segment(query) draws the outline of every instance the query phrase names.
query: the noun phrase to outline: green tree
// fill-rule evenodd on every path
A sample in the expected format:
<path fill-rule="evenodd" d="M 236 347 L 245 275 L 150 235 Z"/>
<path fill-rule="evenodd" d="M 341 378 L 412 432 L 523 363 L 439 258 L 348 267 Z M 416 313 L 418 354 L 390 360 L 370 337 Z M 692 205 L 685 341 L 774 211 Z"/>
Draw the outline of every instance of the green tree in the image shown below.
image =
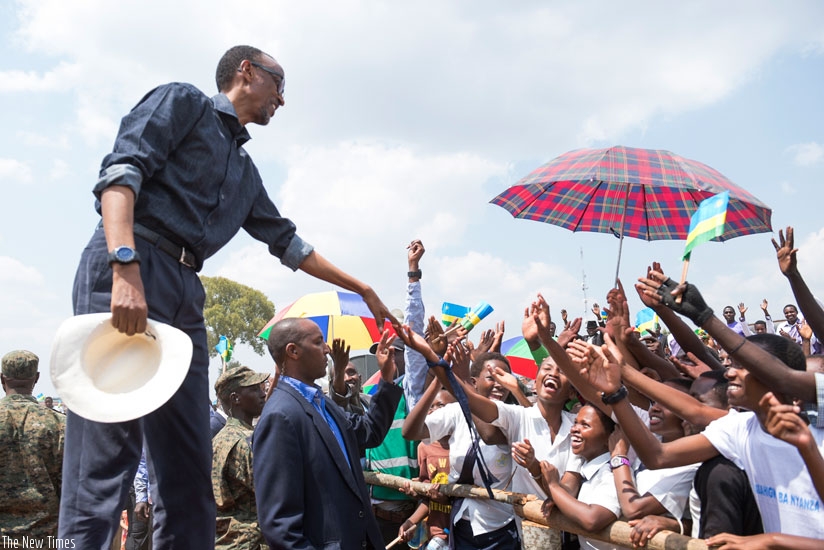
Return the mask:
<path fill-rule="evenodd" d="M 226 336 L 234 346 L 241 342 L 250 345 L 257 355 L 264 355 L 267 346 L 257 335 L 263 327 L 275 314 L 275 306 L 262 292 L 223 277 L 209 277 L 201 276 L 206 295 L 204 311 L 204 315 L 207 332 L 207 341 L 210 358 L 217 355 L 215 348 L 221 335 Z"/>

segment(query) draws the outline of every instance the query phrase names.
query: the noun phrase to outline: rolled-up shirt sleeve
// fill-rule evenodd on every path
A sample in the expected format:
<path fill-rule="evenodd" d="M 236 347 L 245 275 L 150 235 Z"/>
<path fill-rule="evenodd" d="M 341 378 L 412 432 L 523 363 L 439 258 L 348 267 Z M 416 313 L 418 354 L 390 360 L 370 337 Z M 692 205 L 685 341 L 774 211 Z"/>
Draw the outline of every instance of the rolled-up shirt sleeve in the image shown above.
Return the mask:
<path fill-rule="evenodd" d="M 125 186 L 131 189 L 136 197 L 139 195 L 143 180 L 143 175 L 139 169 L 129 164 L 114 164 L 102 170 L 97 183 L 93 189 L 93 193 L 99 200 L 104 190 L 110 186 L 115 185 Z"/>
<path fill-rule="evenodd" d="M 200 118 L 206 114 L 209 104 L 203 100 L 202 93 L 191 85 L 171 84 L 158 87 L 146 94 L 136 106 L 122 119 L 112 152 L 104 158 L 98 182 L 92 191 L 99 200 L 103 190 L 111 185 L 124 185 L 132 189 L 138 197 L 142 182 L 166 165 L 169 156 L 186 137 Z"/>

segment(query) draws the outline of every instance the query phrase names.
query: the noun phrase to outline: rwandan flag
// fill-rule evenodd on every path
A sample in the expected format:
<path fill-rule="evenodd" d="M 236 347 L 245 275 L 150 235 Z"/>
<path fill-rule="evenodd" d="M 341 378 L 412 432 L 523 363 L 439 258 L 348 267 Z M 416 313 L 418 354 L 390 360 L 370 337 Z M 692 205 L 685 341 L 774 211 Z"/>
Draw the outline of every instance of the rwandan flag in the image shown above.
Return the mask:
<path fill-rule="evenodd" d="M 636 329 L 639 333 L 643 333 L 645 330 L 651 333 L 658 333 L 659 320 L 657 315 L 653 309 L 649 308 L 645 308 L 637 313 L 635 323 Z"/>
<path fill-rule="evenodd" d="M 482 320 L 493 311 L 493 307 L 484 301 L 481 301 L 468 313 L 465 316 L 461 321 L 462 326 L 468 331 L 475 327 Z"/>
<path fill-rule="evenodd" d="M 225 364 L 231 360 L 233 349 L 232 343 L 224 336 L 222 335 L 219 337 L 219 341 L 215 348 L 218 353 L 222 358 Z"/>
<path fill-rule="evenodd" d="M 470 308 L 468 307 L 452 303 L 444 302 L 442 305 L 442 317 L 441 319 L 444 326 L 448 327 L 462 318 L 470 312 Z"/>
<path fill-rule="evenodd" d="M 682 260 L 689 260 L 692 249 L 697 245 L 721 236 L 725 228 L 726 215 L 729 198 L 729 192 L 725 191 L 702 201 L 697 210 L 691 218 L 690 228 Z"/>

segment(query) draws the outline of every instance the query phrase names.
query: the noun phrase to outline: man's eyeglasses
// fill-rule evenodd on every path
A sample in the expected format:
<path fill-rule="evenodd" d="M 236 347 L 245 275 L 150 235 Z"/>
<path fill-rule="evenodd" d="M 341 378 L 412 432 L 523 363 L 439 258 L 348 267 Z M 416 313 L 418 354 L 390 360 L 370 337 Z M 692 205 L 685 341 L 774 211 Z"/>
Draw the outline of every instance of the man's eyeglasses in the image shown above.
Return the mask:
<path fill-rule="evenodd" d="M 262 70 L 271 75 L 277 87 L 279 95 L 283 95 L 285 88 L 285 77 L 280 73 L 257 62 L 250 61 L 251 65 Z"/>

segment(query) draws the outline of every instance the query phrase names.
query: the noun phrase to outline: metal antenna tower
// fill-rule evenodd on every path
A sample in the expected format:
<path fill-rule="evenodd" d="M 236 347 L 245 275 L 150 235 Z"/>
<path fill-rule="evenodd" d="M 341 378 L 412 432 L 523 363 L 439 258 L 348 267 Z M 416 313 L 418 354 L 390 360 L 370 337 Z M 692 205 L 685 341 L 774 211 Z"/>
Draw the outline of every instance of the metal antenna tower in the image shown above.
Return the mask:
<path fill-rule="evenodd" d="M 582 277 L 582 284 L 581 286 L 583 295 L 584 311 L 583 318 L 586 319 L 587 313 L 589 310 L 587 295 L 587 290 L 588 288 L 586 280 L 586 276 L 584 266 L 584 258 L 583 247 L 580 247 L 580 254 Z"/>

